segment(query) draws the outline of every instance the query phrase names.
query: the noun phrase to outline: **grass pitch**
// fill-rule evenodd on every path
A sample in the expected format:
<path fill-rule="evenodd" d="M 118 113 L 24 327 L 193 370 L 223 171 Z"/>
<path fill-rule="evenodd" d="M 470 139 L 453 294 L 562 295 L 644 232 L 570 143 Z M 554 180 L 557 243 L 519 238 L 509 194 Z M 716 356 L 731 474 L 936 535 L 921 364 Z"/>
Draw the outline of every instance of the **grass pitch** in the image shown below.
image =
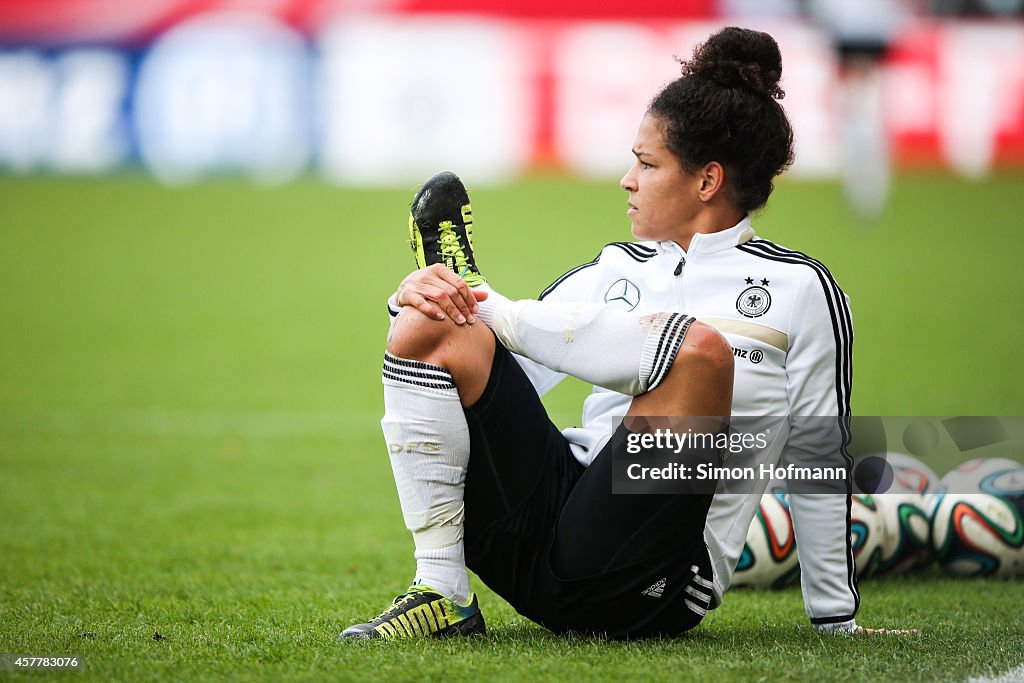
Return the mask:
<path fill-rule="evenodd" d="M 922 628 L 921 638 L 874 640 L 819 637 L 807 625 L 798 588 L 772 593 L 733 591 L 699 629 L 679 640 L 624 643 L 555 637 L 520 617 L 476 580 L 491 634 L 468 641 L 356 645 L 335 643 L 340 628 L 376 613 L 406 586 L 414 568 L 379 430 L 381 357 L 387 322 L 383 301 L 410 267 L 404 225 L 410 191 L 346 191 L 308 182 L 268 191 L 226 181 L 184 189 L 160 188 L 139 177 L 101 180 L 0 179 L 0 653 L 81 655 L 86 667 L 78 676 L 96 680 L 231 679 L 561 680 L 569 677 L 695 680 L 958 680 L 1010 670 L 1024 662 L 1024 581 L 954 581 L 934 572 L 906 579 L 863 582 L 860 622 L 872 626 Z M 856 331 L 854 413 L 908 415 L 1023 414 L 1020 323 L 1021 176 L 969 185 L 939 177 L 903 178 L 883 221 L 870 227 L 847 217 L 835 185 L 783 182 L 756 225 L 762 235 L 822 259 L 852 297 Z M 628 239 L 624 194 L 613 186 L 541 177 L 473 193 L 479 262 L 494 284 L 513 297 L 533 296 L 563 271 L 592 257 L 607 240 Z M 574 424 L 586 387 L 568 381 L 545 401 L 558 424 Z M 47 674 L 3 671 L 0 678 L 44 678 Z"/>

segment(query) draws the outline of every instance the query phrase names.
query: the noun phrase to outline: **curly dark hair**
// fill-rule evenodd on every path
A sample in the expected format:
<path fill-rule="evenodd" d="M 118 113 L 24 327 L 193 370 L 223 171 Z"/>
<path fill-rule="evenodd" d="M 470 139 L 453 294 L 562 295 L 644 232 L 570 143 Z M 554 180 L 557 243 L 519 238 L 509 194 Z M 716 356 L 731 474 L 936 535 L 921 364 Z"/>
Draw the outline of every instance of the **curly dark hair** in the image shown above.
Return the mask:
<path fill-rule="evenodd" d="M 778 84 L 782 74 L 781 53 L 775 40 L 767 33 L 729 26 L 716 33 L 696 48 L 691 59 L 681 60 L 682 76 L 665 86 L 650 103 L 648 113 L 662 121 L 667 148 L 675 154 L 686 171 L 692 173 L 709 162 L 716 161 L 726 167 L 727 190 L 740 209 L 749 212 L 764 207 L 774 187 L 773 178 L 782 173 L 793 161 L 793 135 L 791 125 L 779 101 L 785 96 Z"/>

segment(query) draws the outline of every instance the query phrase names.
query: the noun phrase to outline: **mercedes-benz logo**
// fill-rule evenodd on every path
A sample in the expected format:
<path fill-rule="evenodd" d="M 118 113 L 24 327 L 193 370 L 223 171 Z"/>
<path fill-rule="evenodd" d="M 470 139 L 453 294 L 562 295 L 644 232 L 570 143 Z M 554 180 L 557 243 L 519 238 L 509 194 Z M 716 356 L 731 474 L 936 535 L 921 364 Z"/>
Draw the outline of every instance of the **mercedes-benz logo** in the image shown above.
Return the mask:
<path fill-rule="evenodd" d="M 618 304 L 628 311 L 632 311 L 638 305 L 640 298 L 640 292 L 636 285 L 627 279 L 619 279 L 609 287 L 604 296 L 604 301 L 609 304 Z"/>

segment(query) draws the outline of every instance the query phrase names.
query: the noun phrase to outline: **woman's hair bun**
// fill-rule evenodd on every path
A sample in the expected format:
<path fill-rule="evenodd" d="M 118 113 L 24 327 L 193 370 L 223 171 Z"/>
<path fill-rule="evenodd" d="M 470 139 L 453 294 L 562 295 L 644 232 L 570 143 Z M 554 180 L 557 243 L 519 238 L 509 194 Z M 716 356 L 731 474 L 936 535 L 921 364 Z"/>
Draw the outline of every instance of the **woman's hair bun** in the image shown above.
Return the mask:
<path fill-rule="evenodd" d="M 732 88 L 742 88 L 781 100 L 785 93 L 779 86 L 782 72 L 781 54 L 777 42 L 767 33 L 735 27 L 728 27 L 712 35 L 708 40 L 697 47 L 691 59 L 681 61 L 683 75 L 692 75 L 710 80 L 722 86 Z"/>

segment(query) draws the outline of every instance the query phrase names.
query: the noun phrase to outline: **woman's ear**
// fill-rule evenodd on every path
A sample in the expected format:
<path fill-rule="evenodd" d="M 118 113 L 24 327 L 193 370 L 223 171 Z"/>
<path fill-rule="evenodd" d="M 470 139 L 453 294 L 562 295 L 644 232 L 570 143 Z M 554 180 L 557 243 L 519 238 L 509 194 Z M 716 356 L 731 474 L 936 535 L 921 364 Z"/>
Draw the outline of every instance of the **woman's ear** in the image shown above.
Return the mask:
<path fill-rule="evenodd" d="M 724 167 L 718 161 L 713 161 L 704 165 L 698 172 L 699 177 L 701 181 L 698 194 L 700 200 L 704 202 L 709 202 L 721 191 L 724 186 L 726 180 Z"/>

